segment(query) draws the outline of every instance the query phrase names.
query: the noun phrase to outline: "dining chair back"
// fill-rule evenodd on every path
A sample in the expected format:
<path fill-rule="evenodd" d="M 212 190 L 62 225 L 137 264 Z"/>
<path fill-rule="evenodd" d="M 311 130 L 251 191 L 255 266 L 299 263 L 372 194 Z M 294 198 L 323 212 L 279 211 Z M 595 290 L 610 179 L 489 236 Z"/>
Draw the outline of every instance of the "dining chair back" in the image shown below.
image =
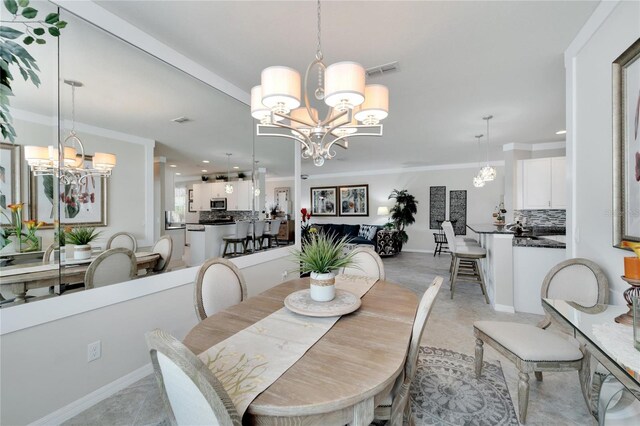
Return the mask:
<path fill-rule="evenodd" d="M 452 253 L 455 253 L 457 247 L 455 233 L 452 225 L 450 221 L 444 221 L 441 226 L 445 234 L 449 249 Z"/>
<path fill-rule="evenodd" d="M 204 425 L 241 426 L 241 418 L 229 396 L 221 383 L 200 359 L 179 341 L 169 334 L 157 329 L 145 335 L 156 378 L 161 391 L 167 414 L 172 425 Z"/>
<path fill-rule="evenodd" d="M 127 248 L 135 253 L 137 250 L 137 241 L 134 235 L 130 233 L 126 232 L 119 232 L 114 234 L 109 238 L 107 242 L 106 249 L 122 247 L 123 248 Z"/>
<path fill-rule="evenodd" d="M 264 233 L 268 243 L 268 247 L 272 247 L 272 242 L 275 242 L 277 247 L 278 243 L 278 239 L 277 237 L 279 233 L 280 229 L 281 219 L 272 219 L 270 222 L 270 226 L 268 232 Z"/>
<path fill-rule="evenodd" d="M 541 298 L 547 298 L 567 300 L 578 303 L 584 307 L 591 307 L 597 304 L 608 304 L 609 293 L 608 290 L 608 280 L 599 266 L 590 260 L 582 258 L 574 258 L 565 260 L 552 268 L 547 274 L 543 282 L 541 289 Z"/>
<path fill-rule="evenodd" d="M 239 269 L 231 262 L 222 258 L 213 258 L 204 262 L 197 273 L 195 287 L 195 308 L 198 319 L 203 320 L 209 316 L 243 301 L 247 296 L 247 290 L 245 281 L 243 276 Z"/>
<path fill-rule="evenodd" d="M 371 277 L 383 280 L 386 278 L 382 260 L 378 254 L 372 249 L 368 247 L 357 247 L 352 251 L 354 264 L 350 266 L 342 268 L 341 273 L 346 274 Z"/>
<path fill-rule="evenodd" d="M 54 260 L 54 256 L 55 244 L 51 243 L 46 249 L 43 255 L 43 261 L 42 259 L 43 264 L 48 264 L 53 262 Z"/>
<path fill-rule="evenodd" d="M 435 299 L 443 283 L 443 278 L 438 276 L 433 281 L 422 297 L 418 307 L 414 321 L 408 354 L 405 363 L 404 370 L 404 374 L 399 377 L 394 386 L 390 394 L 391 399 L 387 398 L 384 402 L 375 409 L 375 420 L 389 420 L 389 426 L 399 426 L 405 423 L 413 424 L 411 417 L 409 399 L 409 391 L 417 370 L 417 363 L 420 345 L 427 321 L 432 310 Z"/>
<path fill-rule="evenodd" d="M 168 235 L 164 235 L 155 243 L 151 251 L 160 255 L 160 258 L 155 266 L 153 272 L 158 273 L 165 272 L 168 268 L 172 253 L 173 247 L 173 242 L 172 238 Z"/>
<path fill-rule="evenodd" d="M 84 279 L 85 289 L 89 289 L 127 281 L 129 281 L 137 275 L 137 263 L 135 255 L 131 250 L 124 248 L 114 248 L 105 251 L 94 259 L 86 270 Z"/>

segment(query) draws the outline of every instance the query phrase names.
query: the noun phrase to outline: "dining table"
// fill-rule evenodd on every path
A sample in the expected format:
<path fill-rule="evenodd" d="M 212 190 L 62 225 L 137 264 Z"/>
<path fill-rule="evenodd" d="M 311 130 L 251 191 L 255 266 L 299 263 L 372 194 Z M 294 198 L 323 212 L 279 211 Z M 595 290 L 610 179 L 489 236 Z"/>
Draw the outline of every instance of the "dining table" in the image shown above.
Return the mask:
<path fill-rule="evenodd" d="M 15 295 L 14 304 L 28 302 L 26 295 L 28 290 L 69 284 L 82 283 L 86 271 L 90 264 L 100 253 L 95 253 L 88 259 L 79 260 L 71 259 L 60 264 L 56 262 L 48 263 L 38 262 L 2 267 L 0 271 L 0 287 L 9 289 Z M 139 271 L 153 269 L 160 258 L 159 253 L 145 252 L 137 252 L 136 259 Z"/>
<path fill-rule="evenodd" d="M 379 279 L 362 298 L 360 307 L 354 312 L 343 316 L 289 368 L 251 402 L 243 417 L 243 424 L 260 425 L 369 425 L 374 417 L 374 409 L 391 391 L 396 380 L 403 372 L 418 302 L 416 294 L 403 286 Z M 184 343 L 196 356 L 284 307 L 284 299 L 291 293 L 309 288 L 309 278 L 299 278 L 282 283 L 260 294 L 208 317 L 193 328 L 184 339 Z"/>

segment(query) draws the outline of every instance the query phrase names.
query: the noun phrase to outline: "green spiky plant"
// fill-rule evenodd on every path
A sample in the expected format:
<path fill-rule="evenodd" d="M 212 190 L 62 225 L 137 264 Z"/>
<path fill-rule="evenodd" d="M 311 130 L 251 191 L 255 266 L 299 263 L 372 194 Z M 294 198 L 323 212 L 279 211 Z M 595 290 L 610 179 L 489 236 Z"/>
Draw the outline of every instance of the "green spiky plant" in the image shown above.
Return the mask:
<path fill-rule="evenodd" d="M 348 237 L 339 238 L 333 234 L 328 235 L 322 232 L 316 235 L 310 236 L 304 245 L 302 250 L 292 250 L 293 260 L 299 263 L 300 267 L 293 270 L 304 274 L 312 272 L 319 273 L 328 273 L 354 264 L 353 256 L 353 252 L 344 254 L 346 244 L 348 243 Z"/>
<path fill-rule="evenodd" d="M 13 120 L 9 110 L 10 102 L 9 98 L 14 95 L 11 87 L 14 77 L 11 72 L 17 69 L 25 81 L 31 81 L 37 88 L 41 84 L 38 76 L 39 68 L 34 57 L 21 45 L 17 42 L 18 38 L 26 46 L 33 44 L 46 44 L 46 36 L 56 37 L 60 36 L 60 30 L 66 27 L 67 23 L 61 20 L 58 13 L 49 13 L 42 19 L 37 18 L 39 11 L 30 5 L 30 0 L 3 0 L 4 8 L 1 13 L 2 18 L 8 17 L 12 19 L 0 19 L 1 24 L 24 24 L 23 31 L 0 24 L 0 131 L 4 139 L 15 143 L 16 132 L 12 124 Z"/>
<path fill-rule="evenodd" d="M 407 243 L 408 239 L 408 235 L 405 230 L 406 227 L 416 222 L 414 216 L 417 212 L 417 206 L 418 202 L 413 195 L 409 194 L 407 190 L 400 190 L 394 189 L 387 199 L 395 199 L 396 203 L 390 211 L 391 215 L 391 220 L 395 225 L 395 227 L 398 231 L 399 245 L 398 249 L 401 250 L 402 245 Z"/>
<path fill-rule="evenodd" d="M 102 232 L 96 232 L 95 228 L 89 227 L 77 227 L 66 233 L 65 237 L 65 241 L 67 244 L 78 245 L 86 245 L 98 237 Z"/>

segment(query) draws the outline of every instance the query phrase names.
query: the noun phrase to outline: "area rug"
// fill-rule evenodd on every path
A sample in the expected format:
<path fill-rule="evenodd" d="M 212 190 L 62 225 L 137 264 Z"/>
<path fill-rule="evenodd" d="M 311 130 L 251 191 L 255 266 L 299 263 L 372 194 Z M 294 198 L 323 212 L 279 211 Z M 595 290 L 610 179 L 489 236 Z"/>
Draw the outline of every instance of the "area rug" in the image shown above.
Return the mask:
<path fill-rule="evenodd" d="M 474 357 L 445 349 L 426 347 L 420 347 L 417 372 L 411 388 L 411 396 L 412 411 L 416 425 L 519 425 L 516 414 L 499 362 L 494 363 L 484 362 L 482 376 L 479 380 L 475 378 Z"/>

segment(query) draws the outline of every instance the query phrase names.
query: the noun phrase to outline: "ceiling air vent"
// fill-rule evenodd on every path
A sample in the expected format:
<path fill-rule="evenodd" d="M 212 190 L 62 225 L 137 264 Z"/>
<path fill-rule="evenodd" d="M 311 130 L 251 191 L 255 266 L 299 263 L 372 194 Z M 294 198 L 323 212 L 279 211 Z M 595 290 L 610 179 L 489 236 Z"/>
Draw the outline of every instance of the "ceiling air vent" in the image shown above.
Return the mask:
<path fill-rule="evenodd" d="M 367 77 L 372 78 L 370 77 L 375 77 L 391 72 L 398 70 L 398 61 L 394 61 L 386 64 L 370 67 L 365 70 Z"/>
<path fill-rule="evenodd" d="M 182 116 L 180 117 L 178 117 L 171 120 L 173 122 L 182 124 L 183 123 L 192 121 L 192 120 L 186 117 Z"/>

